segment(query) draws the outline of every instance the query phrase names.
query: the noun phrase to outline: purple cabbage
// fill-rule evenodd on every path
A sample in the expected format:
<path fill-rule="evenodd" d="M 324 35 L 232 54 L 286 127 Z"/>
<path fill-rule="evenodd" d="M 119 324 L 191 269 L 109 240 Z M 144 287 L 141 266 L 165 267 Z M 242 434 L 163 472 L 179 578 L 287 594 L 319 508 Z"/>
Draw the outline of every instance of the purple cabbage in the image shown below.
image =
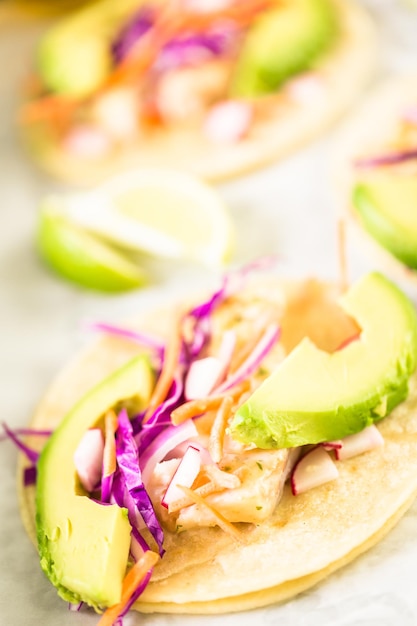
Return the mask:
<path fill-rule="evenodd" d="M 154 12 L 151 7 L 143 6 L 140 10 L 133 15 L 129 22 L 127 22 L 111 45 L 111 52 L 113 60 L 116 65 L 123 61 L 129 54 L 135 45 L 152 26 L 154 21 Z"/>
<path fill-rule="evenodd" d="M 156 517 L 151 501 L 143 483 L 140 470 L 138 449 L 134 438 L 131 424 L 125 409 L 118 414 L 118 428 L 116 432 L 116 454 L 118 469 L 114 478 L 115 483 L 117 478 L 125 488 L 124 500 L 126 497 L 126 493 L 128 493 L 156 542 L 162 555 L 163 551 L 163 542 L 164 538 L 163 531 Z M 130 519 L 132 514 L 131 506 L 127 506 Z M 131 519 L 132 526 L 136 526 L 136 519 Z"/>
<path fill-rule="evenodd" d="M 36 464 L 39 457 L 39 452 L 38 452 L 24 443 L 18 436 L 21 431 L 18 429 L 14 430 L 10 428 L 4 423 L 2 425 L 6 435 L 15 445 L 26 457 L 31 463 Z M 37 435 L 37 431 L 30 429 L 25 429 L 22 431 L 26 434 Z M 41 431 L 43 436 L 44 431 Z"/>
<path fill-rule="evenodd" d="M 413 147 L 413 149 L 383 154 L 372 157 L 367 157 L 359 158 L 354 161 L 354 167 L 361 169 L 395 165 L 417 159 L 417 149 Z"/>
<path fill-rule="evenodd" d="M 234 24 L 225 21 L 218 22 L 204 32 L 196 32 L 186 31 L 175 36 L 162 47 L 156 60 L 154 70 L 163 72 L 190 65 L 197 65 L 211 59 L 229 53 L 235 45 L 238 29 Z M 148 6 L 143 6 L 122 28 L 111 45 L 111 52 L 114 63 L 117 65 L 124 61 L 132 52 L 135 46 L 153 26 L 155 22 L 155 10 Z"/>
<path fill-rule="evenodd" d="M 184 385 L 182 376 L 177 376 L 170 388 L 167 398 L 162 404 L 158 406 L 154 413 L 146 423 L 141 425 L 139 432 L 135 437 L 139 450 L 140 456 L 160 432 L 171 425 L 170 413 L 183 402 L 183 395 Z"/>

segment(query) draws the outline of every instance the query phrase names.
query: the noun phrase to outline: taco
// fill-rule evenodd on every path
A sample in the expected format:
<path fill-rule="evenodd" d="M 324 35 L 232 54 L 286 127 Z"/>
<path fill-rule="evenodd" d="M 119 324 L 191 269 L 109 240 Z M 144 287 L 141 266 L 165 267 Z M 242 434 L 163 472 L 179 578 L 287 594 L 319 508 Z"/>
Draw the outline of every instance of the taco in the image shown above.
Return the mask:
<path fill-rule="evenodd" d="M 270 275 L 251 277 L 238 273 L 227 276 L 221 288 L 202 302 L 173 305 L 121 327 L 97 324 L 96 330 L 107 331 L 68 366 L 49 390 L 33 418 L 34 430 L 53 430 L 36 464 L 37 484 L 20 488 L 21 511 L 26 529 L 38 547 L 42 568 L 63 598 L 73 603 L 84 602 L 104 612 L 99 625 L 112 624 L 132 607 L 143 612 L 218 613 L 248 609 L 286 600 L 320 581 L 374 545 L 392 528 L 414 500 L 417 489 L 417 380 L 415 372 L 417 353 L 417 315 L 413 303 L 390 281 L 379 273 L 366 274 L 342 294 L 339 286 L 314 280 L 285 281 Z M 21 462 L 20 471 L 28 473 L 28 461 Z"/>
<path fill-rule="evenodd" d="M 415 280 L 417 265 L 417 222 L 414 208 L 417 201 L 417 75 L 403 75 L 388 78 L 371 94 L 343 129 L 336 143 L 336 182 L 342 195 L 349 219 L 355 233 L 378 258 L 386 271 L 392 272 L 396 278 Z"/>
<path fill-rule="evenodd" d="M 369 79 L 375 62 L 376 30 L 366 11 L 352 1 L 328 0 L 294 0 L 282 3 L 277 0 L 228 1 L 212 7 L 208 3 L 188 1 L 179 6 L 173 2 L 130 0 L 100 0 L 60 21 L 46 32 L 39 44 L 36 57 L 35 78 L 27 92 L 20 113 L 22 136 L 34 159 L 51 173 L 69 182 L 92 184 L 119 170 L 137 166 L 176 166 L 214 180 L 235 176 L 283 156 L 311 140 L 327 127 L 354 101 Z"/>

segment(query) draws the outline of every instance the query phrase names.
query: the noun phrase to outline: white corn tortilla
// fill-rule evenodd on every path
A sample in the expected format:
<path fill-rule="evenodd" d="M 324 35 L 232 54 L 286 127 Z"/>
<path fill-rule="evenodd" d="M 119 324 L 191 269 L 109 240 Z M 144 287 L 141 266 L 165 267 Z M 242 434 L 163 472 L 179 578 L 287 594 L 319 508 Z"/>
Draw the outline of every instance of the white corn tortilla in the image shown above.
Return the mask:
<path fill-rule="evenodd" d="M 338 462 L 340 478 L 296 497 L 291 494 L 289 487 L 271 519 L 249 530 L 247 545 L 240 543 L 218 528 L 194 529 L 178 534 L 166 533 L 166 553 L 155 569 L 151 581 L 135 607 L 140 612 L 154 612 L 208 614 L 243 610 L 285 600 L 314 585 L 373 546 L 391 529 L 412 503 L 417 492 L 417 374 L 411 378 L 409 398 L 378 424 L 385 442 L 383 447 L 343 462 Z M 35 414 L 31 425 L 35 428 L 53 428 L 80 397 L 95 384 L 138 352 L 138 346 L 125 340 L 106 336 L 96 341 L 74 359 L 52 385 Z M 322 346 L 339 346 L 340 339 L 352 332 L 350 322 L 335 315 L 338 311 L 326 304 L 309 308 L 315 293 L 338 294 L 337 288 L 313 283 L 282 283 L 275 280 L 255 285 L 255 294 L 272 294 L 279 302 L 286 302 L 285 310 L 305 322 L 308 334 Z M 19 474 L 19 487 L 22 518 L 29 536 L 36 543 L 34 487 L 24 488 L 20 479 L 24 463 L 21 459 Z M 171 310 L 168 306 L 165 312 L 139 319 L 135 324 L 144 329 L 161 332 L 168 326 Z M 283 330 L 288 349 L 300 339 L 284 322 Z M 317 322 L 324 319 L 332 321 L 328 334 L 317 328 Z"/>

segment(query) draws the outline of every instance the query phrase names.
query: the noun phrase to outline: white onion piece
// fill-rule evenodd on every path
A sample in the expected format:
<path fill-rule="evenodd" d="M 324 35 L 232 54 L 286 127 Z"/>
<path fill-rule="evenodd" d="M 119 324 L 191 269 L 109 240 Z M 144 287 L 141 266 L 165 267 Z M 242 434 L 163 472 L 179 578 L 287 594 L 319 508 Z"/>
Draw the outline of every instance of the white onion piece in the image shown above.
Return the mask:
<path fill-rule="evenodd" d="M 169 426 L 156 437 L 141 456 L 140 460 L 140 464 L 142 475 L 142 480 L 146 486 L 157 463 L 163 460 L 169 453 L 172 450 L 184 441 L 198 436 L 198 432 L 193 420 L 189 419 L 177 426 Z"/>
<path fill-rule="evenodd" d="M 287 88 L 290 95 L 294 100 L 302 104 L 308 104 L 318 100 L 322 100 L 326 94 L 324 81 L 319 74 L 313 73 L 307 73 L 293 80 L 289 83 Z"/>
<path fill-rule="evenodd" d="M 384 444 L 384 440 L 380 432 L 376 426 L 372 424 L 356 434 L 348 435 L 340 441 L 341 445 L 340 447 L 335 448 L 335 455 L 337 460 L 345 460 L 376 448 L 380 447 Z"/>
<path fill-rule="evenodd" d="M 101 430 L 97 428 L 86 430 L 82 437 L 74 453 L 74 464 L 82 485 L 88 492 L 93 491 L 100 481 L 102 469 L 104 446 L 104 438 Z"/>
<path fill-rule="evenodd" d="M 224 380 L 232 358 L 236 343 L 236 333 L 233 331 L 226 331 L 223 335 L 222 342 L 217 356 L 209 356 L 192 362 L 187 373 L 185 384 L 185 396 L 187 400 L 203 398 L 209 395 L 212 390 Z"/>
<path fill-rule="evenodd" d="M 131 138 L 137 133 L 138 125 L 138 114 L 134 91 L 129 89 L 119 88 L 106 92 L 97 99 L 93 107 L 93 114 L 99 126 L 107 133 L 116 139 L 127 139 Z"/>
<path fill-rule="evenodd" d="M 111 148 L 111 142 L 109 137 L 104 131 L 93 126 L 78 126 L 71 131 L 65 138 L 63 144 L 64 151 L 72 155 L 87 158 L 99 158 L 108 153 Z"/>
<path fill-rule="evenodd" d="M 171 503 L 180 499 L 184 494 L 179 485 L 191 488 L 191 487 L 200 471 L 201 467 L 201 462 L 200 451 L 195 447 L 190 445 L 187 449 L 176 470 L 173 476 L 161 501 L 161 503 L 164 507 L 168 508 Z"/>
<path fill-rule="evenodd" d="M 323 446 L 317 446 L 311 450 L 300 459 L 295 466 L 291 478 L 291 487 L 293 495 L 298 495 L 337 478 L 339 474 L 337 467 Z"/>
<path fill-rule="evenodd" d="M 194 361 L 190 364 L 185 383 L 185 396 L 187 400 L 203 398 L 209 395 L 211 391 L 222 379 L 225 373 L 226 365 L 218 358 L 213 356 L 209 356 Z"/>
<path fill-rule="evenodd" d="M 240 101 L 229 100 L 215 105 L 210 109 L 206 116 L 203 127 L 204 133 L 209 140 L 218 143 L 234 143 L 243 138 L 248 131 L 251 125 L 253 117 L 253 108 L 249 103 Z"/>
<path fill-rule="evenodd" d="M 185 3 L 184 9 L 197 13 L 205 13 L 210 14 L 210 13 L 231 7 L 235 2 L 235 0 L 185 0 L 184 5 Z"/>

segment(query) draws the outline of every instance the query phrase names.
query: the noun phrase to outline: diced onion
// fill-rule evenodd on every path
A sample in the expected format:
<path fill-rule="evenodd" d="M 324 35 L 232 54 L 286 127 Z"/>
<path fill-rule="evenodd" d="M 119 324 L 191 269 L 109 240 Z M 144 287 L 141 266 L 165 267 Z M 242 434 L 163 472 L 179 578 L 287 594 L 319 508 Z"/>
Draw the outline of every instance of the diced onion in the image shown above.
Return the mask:
<path fill-rule="evenodd" d="M 102 469 L 104 446 L 104 439 L 100 429 L 96 428 L 85 431 L 74 453 L 74 464 L 82 485 L 88 492 L 92 492 L 100 481 Z"/>
<path fill-rule="evenodd" d="M 184 441 L 198 436 L 197 428 L 192 420 L 187 420 L 178 426 L 169 426 L 156 437 L 145 451 L 141 457 L 140 462 L 142 474 L 142 479 L 145 485 L 147 484 L 157 463 L 163 460 L 169 452 Z"/>
<path fill-rule="evenodd" d="M 214 105 L 208 112 L 205 119 L 203 129 L 205 135 L 210 141 L 218 143 L 236 143 L 246 135 L 251 125 L 253 116 L 253 109 L 250 103 L 230 100 Z"/>
<path fill-rule="evenodd" d="M 323 446 L 319 445 L 308 452 L 298 461 L 294 468 L 291 478 L 291 487 L 293 495 L 298 495 L 337 478 L 339 474 L 337 467 Z"/>

